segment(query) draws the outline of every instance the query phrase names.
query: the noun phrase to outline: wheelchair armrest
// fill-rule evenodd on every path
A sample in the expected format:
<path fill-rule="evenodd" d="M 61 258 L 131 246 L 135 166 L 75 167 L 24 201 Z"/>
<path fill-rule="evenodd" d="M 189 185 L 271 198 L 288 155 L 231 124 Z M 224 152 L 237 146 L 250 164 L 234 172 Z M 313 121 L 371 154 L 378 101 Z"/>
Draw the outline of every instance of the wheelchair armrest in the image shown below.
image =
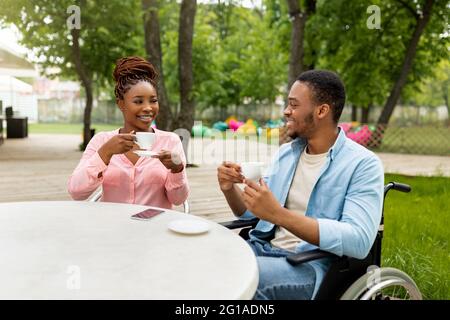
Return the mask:
<path fill-rule="evenodd" d="M 260 220 L 258 219 L 253 219 L 249 220 L 235 220 L 218 223 L 225 227 L 229 229 L 237 229 L 241 228 L 250 227 L 254 228 L 258 222 Z"/>
<path fill-rule="evenodd" d="M 316 250 L 312 250 L 299 253 L 290 255 L 286 257 L 287 261 L 292 265 L 296 265 L 314 260 L 315 260 L 328 257 L 338 257 L 338 256 L 332 253 L 320 250 L 321 249 L 314 249 Z"/>

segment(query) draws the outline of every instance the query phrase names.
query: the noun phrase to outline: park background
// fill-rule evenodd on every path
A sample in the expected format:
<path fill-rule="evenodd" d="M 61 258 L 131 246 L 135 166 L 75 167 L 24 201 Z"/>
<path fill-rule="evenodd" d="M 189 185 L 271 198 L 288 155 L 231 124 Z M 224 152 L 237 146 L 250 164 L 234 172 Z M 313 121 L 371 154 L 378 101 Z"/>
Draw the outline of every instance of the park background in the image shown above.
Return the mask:
<path fill-rule="evenodd" d="M 209 129 L 230 127 L 230 121 L 240 124 L 237 133 L 258 137 L 262 129 L 278 129 L 282 139 L 283 124 L 281 117 L 288 89 L 298 74 L 308 69 L 329 69 L 338 73 L 345 83 L 348 98 L 341 121 L 357 141 L 378 153 L 439 156 L 447 161 L 450 156 L 450 110 L 448 98 L 450 84 L 449 41 L 449 1 L 435 0 L 342 1 L 338 0 L 191 1 L 119 0 L 44 1 L 2 0 L 0 11 L 0 101 L 0 116 L 12 105 L 15 117 L 28 117 L 30 141 L 46 141 L 49 134 L 76 135 L 81 139 L 71 146 L 78 158 L 94 132 L 115 129 L 121 125 L 122 116 L 115 105 L 112 75 L 115 61 L 122 56 L 137 55 L 148 58 L 160 72 L 158 92 L 161 111 L 155 126 L 167 130 L 183 128 L 209 138 Z M 450 219 L 448 167 L 437 166 L 426 177 L 386 175 L 386 181 L 394 180 L 412 184 L 412 194 L 391 194 L 386 205 L 386 235 L 384 240 L 383 265 L 398 267 L 415 278 L 426 299 L 450 299 L 450 252 L 448 248 L 449 232 L 445 222 Z M 0 136 L 0 165 L 7 169 L 14 159 L 9 139 L 3 140 Z M 21 46 L 15 48 L 8 40 L 12 33 Z M 27 194 L 16 194 L 14 200 L 29 200 Z M 12 189 L 9 184 L 2 182 L 2 189 Z M 10 201 L 11 197 L 3 196 L 0 201 Z M 366 132 L 362 141 L 357 137 Z"/>

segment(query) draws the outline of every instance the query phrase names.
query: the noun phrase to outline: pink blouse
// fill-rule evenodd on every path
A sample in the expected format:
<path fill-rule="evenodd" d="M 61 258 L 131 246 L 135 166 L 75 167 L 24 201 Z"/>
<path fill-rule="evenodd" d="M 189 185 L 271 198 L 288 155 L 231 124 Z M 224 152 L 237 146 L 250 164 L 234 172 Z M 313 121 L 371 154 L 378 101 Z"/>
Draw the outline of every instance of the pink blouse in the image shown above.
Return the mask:
<path fill-rule="evenodd" d="M 100 132 L 91 139 L 78 165 L 70 177 L 68 183 L 68 191 L 74 200 L 86 200 L 101 184 L 103 189 L 101 201 L 127 203 L 153 206 L 170 209 L 174 205 L 180 205 L 187 199 L 189 191 L 188 183 L 185 169 L 179 173 L 172 173 L 157 159 L 140 157 L 135 165 L 123 154 L 113 155 L 107 166 L 96 151 L 110 138 L 119 133 L 119 129 L 108 132 Z M 154 129 L 156 135 L 152 150 L 157 152 L 163 149 L 173 151 L 179 154 L 185 165 L 186 161 L 180 138 L 174 133 Z M 100 171 L 103 175 L 98 178 Z"/>

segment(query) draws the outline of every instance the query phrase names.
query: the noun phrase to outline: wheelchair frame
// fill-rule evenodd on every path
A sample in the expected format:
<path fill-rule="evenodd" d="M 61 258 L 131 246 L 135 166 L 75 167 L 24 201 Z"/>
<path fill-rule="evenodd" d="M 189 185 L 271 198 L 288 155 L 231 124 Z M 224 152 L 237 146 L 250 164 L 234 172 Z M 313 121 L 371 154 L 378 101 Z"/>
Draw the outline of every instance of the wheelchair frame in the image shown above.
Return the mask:
<path fill-rule="evenodd" d="M 381 220 L 375 240 L 367 256 L 363 259 L 358 259 L 345 256 L 340 257 L 334 254 L 318 249 L 294 254 L 286 257 L 287 261 L 292 265 L 296 265 L 307 262 L 324 258 L 328 258 L 332 260 L 329 268 L 314 298 L 316 300 L 333 300 L 341 298 L 345 291 L 368 272 L 368 268 L 371 266 L 381 267 L 381 256 L 382 242 L 384 227 L 384 203 L 387 194 L 391 189 L 407 193 L 411 191 L 411 187 L 405 184 L 394 182 L 390 182 L 385 185 Z M 224 226 L 230 229 L 238 229 L 243 228 L 238 235 L 248 240 L 248 234 L 251 229 L 255 227 L 259 219 L 254 219 L 248 221 L 238 220 L 220 223 Z"/>

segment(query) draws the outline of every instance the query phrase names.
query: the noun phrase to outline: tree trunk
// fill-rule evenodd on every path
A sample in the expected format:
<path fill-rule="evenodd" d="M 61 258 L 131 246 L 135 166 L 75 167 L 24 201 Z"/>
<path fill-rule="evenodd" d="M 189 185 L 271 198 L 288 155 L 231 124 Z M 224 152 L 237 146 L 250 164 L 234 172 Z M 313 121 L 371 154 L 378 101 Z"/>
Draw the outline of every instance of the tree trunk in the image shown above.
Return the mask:
<path fill-rule="evenodd" d="M 154 65 L 157 70 L 159 75 L 157 93 L 158 91 L 159 114 L 156 120 L 157 128 L 164 130 L 171 130 L 173 117 L 170 107 L 170 103 L 165 86 L 162 59 L 162 54 L 160 36 L 160 32 L 158 10 L 158 0 L 142 0 L 141 5 L 142 3 L 144 25 L 145 47 L 148 61 L 149 61 Z"/>
<path fill-rule="evenodd" d="M 195 109 L 195 103 L 192 90 L 194 82 L 193 74 L 192 49 L 194 26 L 196 10 L 196 0 L 183 0 L 181 4 L 179 27 L 179 42 L 178 49 L 179 71 L 180 97 L 180 112 L 177 118 L 176 124 L 178 128 L 182 128 L 187 129 L 190 133 L 194 123 Z"/>
<path fill-rule="evenodd" d="M 75 28 L 71 29 L 72 43 L 71 49 L 72 51 L 72 56 L 76 71 L 83 87 L 84 87 L 86 95 L 86 100 L 84 112 L 83 123 L 83 139 L 82 148 L 84 151 L 92 137 L 91 128 L 90 129 L 91 121 L 91 115 L 93 100 L 92 75 L 89 74 L 82 63 L 79 42 L 79 36 L 80 30 Z"/>
<path fill-rule="evenodd" d="M 364 124 L 368 124 L 369 122 L 369 118 L 370 112 L 372 108 L 373 105 L 370 102 L 367 107 L 362 108 L 361 117 L 361 123 Z"/>
<path fill-rule="evenodd" d="M 307 19 L 312 15 L 316 13 L 316 0 L 306 0 L 305 4 L 306 6 L 306 11 L 307 15 L 306 19 Z M 318 54 L 313 46 L 311 49 L 311 58 L 310 64 L 306 65 L 305 67 L 305 71 L 307 70 L 311 70 L 315 69 L 315 66 L 317 62 L 317 58 Z"/>
<path fill-rule="evenodd" d="M 420 38 L 430 18 L 432 6 L 434 1 L 432 0 L 427 0 L 423 12 L 423 17 L 419 17 L 412 37 L 406 52 L 402 67 L 398 78 L 392 89 L 389 97 L 379 118 L 378 123 L 384 124 L 388 124 L 390 118 L 403 88 L 406 83 L 408 74 L 410 72 Z"/>
<path fill-rule="evenodd" d="M 304 58 L 304 36 L 306 23 L 309 15 L 315 12 L 316 0 L 306 0 L 306 10 L 302 11 L 298 0 L 287 0 L 288 9 L 291 22 L 292 22 L 291 37 L 291 44 L 289 65 L 288 78 L 288 88 L 290 88 L 297 78 L 305 69 L 303 58 Z"/>
<path fill-rule="evenodd" d="M 417 16 L 417 21 L 414 32 L 407 48 L 402 66 L 398 77 L 384 106 L 377 123 L 377 133 L 374 146 L 375 147 L 380 145 L 382 140 L 382 136 L 393 112 L 402 90 L 407 80 L 408 73 L 410 72 L 416 53 L 417 47 L 424 30 L 430 19 L 433 4 L 435 0 L 427 0 L 423 8 L 423 12 L 422 16 Z"/>
<path fill-rule="evenodd" d="M 448 93 L 448 88 L 446 87 L 444 87 L 442 88 L 444 93 L 443 94 L 443 99 L 444 99 L 448 114 L 447 125 L 450 126 L 450 109 Z"/>
<path fill-rule="evenodd" d="M 304 32 L 306 21 L 306 14 L 300 10 L 299 1 L 297 0 L 287 0 L 288 7 L 290 19 L 292 24 L 291 35 L 291 42 L 290 55 L 288 77 L 288 88 L 290 88 L 300 74 L 304 69 L 303 59 L 304 53 L 303 38 L 304 40 Z"/>
<path fill-rule="evenodd" d="M 352 104 L 351 107 L 351 120 L 352 122 L 357 121 L 357 110 L 358 110 L 357 106 Z"/>

